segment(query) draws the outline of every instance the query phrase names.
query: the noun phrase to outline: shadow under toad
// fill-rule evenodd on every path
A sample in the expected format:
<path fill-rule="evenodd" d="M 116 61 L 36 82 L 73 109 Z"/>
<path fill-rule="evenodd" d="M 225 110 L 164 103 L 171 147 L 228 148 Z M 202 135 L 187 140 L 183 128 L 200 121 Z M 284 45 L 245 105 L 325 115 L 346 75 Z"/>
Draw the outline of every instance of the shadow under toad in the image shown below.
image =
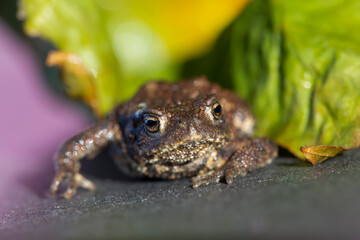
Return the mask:
<path fill-rule="evenodd" d="M 82 162 L 81 172 L 85 175 L 91 177 L 95 177 L 101 179 L 106 179 L 120 181 L 137 181 L 138 179 L 127 175 L 121 171 L 115 163 L 109 152 L 110 152 L 109 147 L 102 150 L 95 158 L 91 159 L 82 159 L 81 164 Z"/>
<path fill-rule="evenodd" d="M 277 161 L 276 162 L 278 166 L 290 167 L 305 168 L 312 167 L 312 165 L 310 162 L 302 160 L 297 158 L 285 148 L 279 147 L 279 157 L 282 158 Z"/>

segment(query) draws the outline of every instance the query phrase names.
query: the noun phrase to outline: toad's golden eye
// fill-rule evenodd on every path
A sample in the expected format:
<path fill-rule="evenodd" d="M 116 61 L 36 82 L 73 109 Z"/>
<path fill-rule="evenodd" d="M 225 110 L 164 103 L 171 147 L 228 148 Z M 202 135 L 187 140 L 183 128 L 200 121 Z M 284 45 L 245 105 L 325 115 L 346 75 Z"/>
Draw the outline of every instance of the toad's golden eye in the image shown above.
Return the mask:
<path fill-rule="evenodd" d="M 160 128 L 160 122 L 158 118 L 154 116 L 149 116 L 149 115 L 144 117 L 144 122 L 146 127 L 149 132 L 154 133 L 158 132 Z"/>
<path fill-rule="evenodd" d="M 220 104 L 216 102 L 216 104 L 215 102 L 212 106 L 212 113 L 215 119 L 219 119 L 221 115 L 222 111 L 222 108 Z"/>

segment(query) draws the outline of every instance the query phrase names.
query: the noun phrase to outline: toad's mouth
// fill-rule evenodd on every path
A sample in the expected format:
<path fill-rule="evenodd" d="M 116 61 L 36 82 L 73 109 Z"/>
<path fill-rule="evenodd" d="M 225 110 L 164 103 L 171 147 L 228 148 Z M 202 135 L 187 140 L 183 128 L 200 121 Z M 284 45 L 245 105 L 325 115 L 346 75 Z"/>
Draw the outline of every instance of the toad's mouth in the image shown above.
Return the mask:
<path fill-rule="evenodd" d="M 184 143 L 170 145 L 162 148 L 153 149 L 150 153 L 152 157 L 146 162 L 154 164 L 155 163 L 167 165 L 182 165 L 195 160 L 204 156 L 209 153 L 213 152 L 225 145 L 226 140 L 222 138 L 220 139 L 216 139 L 208 138 L 210 139 L 195 141 L 191 141 Z"/>

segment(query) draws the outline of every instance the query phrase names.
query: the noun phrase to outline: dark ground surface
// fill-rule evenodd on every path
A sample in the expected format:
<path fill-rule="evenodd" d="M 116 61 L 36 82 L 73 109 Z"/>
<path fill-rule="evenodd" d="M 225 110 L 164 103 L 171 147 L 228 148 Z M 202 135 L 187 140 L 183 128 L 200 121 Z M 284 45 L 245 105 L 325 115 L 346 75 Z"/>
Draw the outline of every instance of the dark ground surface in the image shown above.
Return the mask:
<path fill-rule="evenodd" d="M 188 179 L 173 181 L 142 181 L 124 178 L 112 179 L 90 176 L 98 186 L 98 191 L 94 194 L 82 191 L 69 201 L 55 197 L 25 198 L 23 206 L 0 216 L 0 239 L 68 239 L 149 238 L 185 238 L 196 237 L 209 238 L 233 236 L 244 239 L 255 238 L 296 238 L 317 239 L 321 238 L 332 239 L 360 239 L 360 149 L 356 149 L 314 167 L 307 163 L 302 163 L 295 159 L 282 157 L 275 160 L 271 165 L 250 174 L 243 178 L 238 178 L 233 185 L 218 184 L 192 189 Z"/>

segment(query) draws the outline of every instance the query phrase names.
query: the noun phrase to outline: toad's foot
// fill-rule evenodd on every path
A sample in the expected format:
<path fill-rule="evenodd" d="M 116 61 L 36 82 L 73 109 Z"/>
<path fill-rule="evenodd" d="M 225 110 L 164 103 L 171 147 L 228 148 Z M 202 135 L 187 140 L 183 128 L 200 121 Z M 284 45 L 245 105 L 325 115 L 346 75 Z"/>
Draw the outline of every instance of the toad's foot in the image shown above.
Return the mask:
<path fill-rule="evenodd" d="M 233 159 L 225 163 L 225 165 L 218 169 L 207 172 L 199 175 L 192 178 L 192 186 L 193 188 L 197 188 L 202 185 L 207 185 L 211 183 L 216 183 L 220 181 L 220 180 L 224 180 L 227 184 L 232 184 L 234 178 L 240 175 L 241 176 L 245 176 L 247 173 L 246 169 L 240 167 L 237 161 Z"/>
<path fill-rule="evenodd" d="M 118 139 L 120 135 L 118 125 L 110 119 L 93 126 L 70 139 L 63 144 L 56 155 L 55 160 L 57 171 L 56 175 L 50 187 L 50 194 L 55 194 L 59 189 L 62 182 L 65 182 L 67 186 L 66 190 L 63 195 L 64 198 L 69 199 L 76 193 L 78 187 L 82 187 L 91 191 L 95 191 L 95 185 L 89 180 L 88 180 L 79 173 L 81 165 L 80 160 L 85 157 L 89 156 L 93 156 L 96 154 L 111 141 Z"/>
<path fill-rule="evenodd" d="M 277 147 L 275 143 L 268 139 L 262 138 L 245 138 L 243 139 L 239 139 L 226 147 L 219 153 L 220 157 L 227 159 L 224 165 L 220 167 L 201 174 L 192 178 L 193 188 L 197 188 L 201 185 L 207 185 L 211 183 L 219 182 L 223 178 L 227 184 L 233 183 L 234 178 L 238 176 L 244 176 L 248 172 L 250 172 L 271 162 L 277 155 Z"/>
<path fill-rule="evenodd" d="M 96 187 L 91 181 L 87 179 L 79 173 L 74 173 L 76 174 L 70 173 L 58 172 L 55 177 L 50 187 L 50 194 L 52 195 L 59 191 L 60 184 L 63 182 L 67 182 L 67 187 L 64 193 L 63 192 L 63 197 L 67 199 L 71 199 L 76 193 L 78 187 L 81 187 L 90 191 L 95 191 Z"/>

